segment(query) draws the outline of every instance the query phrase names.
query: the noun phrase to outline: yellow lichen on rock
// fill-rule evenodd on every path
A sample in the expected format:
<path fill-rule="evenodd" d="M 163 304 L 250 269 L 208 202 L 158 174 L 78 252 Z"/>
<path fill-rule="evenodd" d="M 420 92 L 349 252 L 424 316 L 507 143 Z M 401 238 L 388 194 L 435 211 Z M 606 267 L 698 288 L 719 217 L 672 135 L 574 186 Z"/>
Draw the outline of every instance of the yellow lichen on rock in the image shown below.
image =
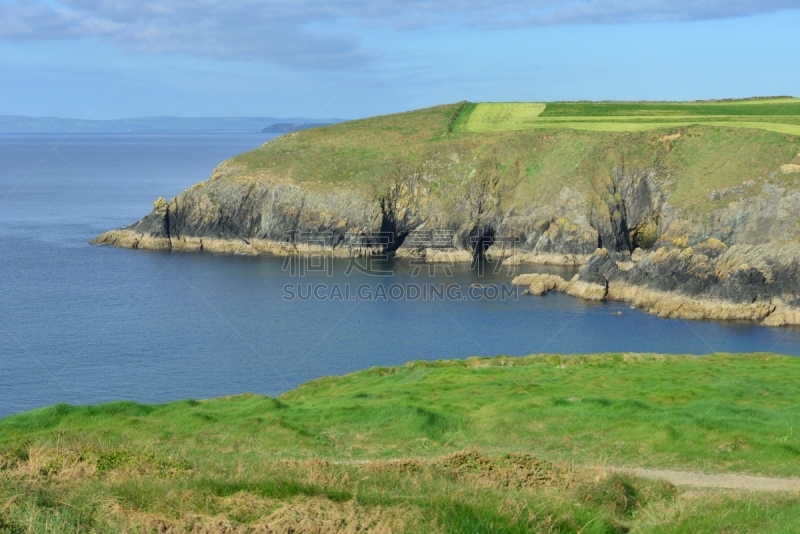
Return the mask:
<path fill-rule="evenodd" d="M 590 257 L 590 254 L 573 254 L 543 253 L 532 252 L 528 253 L 523 253 L 513 254 L 504 260 L 504 265 L 511 266 L 526 264 L 548 265 L 576 267 L 585 265 Z"/>
<path fill-rule="evenodd" d="M 562 277 L 551 274 L 524 274 L 516 277 L 512 282 L 512 285 L 529 286 L 529 294 L 536 296 L 541 296 L 551 291 L 557 291 L 561 292 L 565 291 L 568 284 Z"/>
<path fill-rule="evenodd" d="M 766 318 L 775 310 L 775 306 L 768 302 L 746 303 L 742 304 L 716 299 L 697 298 L 677 293 L 653 290 L 623 282 L 610 282 L 608 290 L 608 299 L 628 303 L 660 317 L 669 318 L 760 321 Z"/>
<path fill-rule="evenodd" d="M 620 281 L 609 282 L 608 287 L 580 280 L 577 276 L 568 282 L 555 274 L 522 274 L 513 279 L 513 285 L 529 286 L 529 295 L 540 296 L 552 291 L 562 292 L 573 297 L 596 301 L 608 300 L 628 303 L 649 313 L 665 318 L 759 321 L 768 326 L 800 325 L 800 309 L 791 307 L 782 302 L 763 301 L 747 303 L 738 303 L 719 299 L 694 297 L 678 293 L 654 290 Z"/>
<path fill-rule="evenodd" d="M 705 241 L 700 243 L 695 246 L 698 252 L 706 255 L 718 255 L 722 253 L 727 249 L 727 245 L 718 239 L 712 237 Z"/>
<path fill-rule="evenodd" d="M 605 300 L 607 296 L 607 290 L 606 286 L 594 283 L 586 282 L 576 278 L 575 277 L 567 284 L 565 291 L 568 295 L 586 300 L 599 301 Z"/>
<path fill-rule="evenodd" d="M 764 319 L 763 324 L 769 326 L 800 325 L 800 310 L 788 306 L 781 302 L 776 305 L 775 311 Z"/>

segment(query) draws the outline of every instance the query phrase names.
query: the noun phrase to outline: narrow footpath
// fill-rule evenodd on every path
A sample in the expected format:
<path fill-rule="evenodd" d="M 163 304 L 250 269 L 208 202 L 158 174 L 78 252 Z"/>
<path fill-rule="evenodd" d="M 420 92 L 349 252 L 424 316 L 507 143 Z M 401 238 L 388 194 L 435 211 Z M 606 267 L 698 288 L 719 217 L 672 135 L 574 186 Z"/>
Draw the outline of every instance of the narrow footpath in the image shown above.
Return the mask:
<path fill-rule="evenodd" d="M 628 468 L 616 470 L 645 478 L 665 480 L 678 487 L 710 488 L 744 490 L 749 491 L 800 491 L 800 478 L 780 478 L 733 474 L 709 474 L 683 471 L 636 468 Z"/>

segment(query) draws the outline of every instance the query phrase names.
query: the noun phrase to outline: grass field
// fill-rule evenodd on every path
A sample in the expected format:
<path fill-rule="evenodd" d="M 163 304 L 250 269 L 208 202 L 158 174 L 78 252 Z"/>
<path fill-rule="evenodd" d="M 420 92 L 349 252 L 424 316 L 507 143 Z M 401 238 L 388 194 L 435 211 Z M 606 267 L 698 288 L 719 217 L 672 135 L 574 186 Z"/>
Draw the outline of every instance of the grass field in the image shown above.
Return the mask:
<path fill-rule="evenodd" d="M 477 133 L 526 130 L 536 128 L 568 128 L 595 131 L 629 132 L 699 125 L 736 128 L 752 128 L 796 135 L 800 135 L 800 99 L 790 98 L 774 98 L 709 102 L 578 102 L 534 103 L 486 103 L 470 104 L 462 111 L 463 117 L 456 121 L 455 131 Z"/>
<path fill-rule="evenodd" d="M 791 532 L 800 520 L 796 496 L 776 494 L 759 496 L 705 491 L 677 492 L 666 484 L 599 472 L 597 466 L 642 466 L 792 476 L 800 472 L 800 359 L 763 354 L 746 356 L 672 357 L 628 355 L 504 357 L 430 363 L 419 362 L 317 380 L 274 399 L 252 395 L 151 406 L 119 402 L 95 407 L 54 406 L 0 420 L 0 532 L 114 532 L 125 530 L 191 531 L 231 524 L 242 532 L 270 523 L 274 532 L 335 532 L 370 524 L 373 531 L 444 532 Z M 307 518 L 304 531 L 297 518 Z"/>

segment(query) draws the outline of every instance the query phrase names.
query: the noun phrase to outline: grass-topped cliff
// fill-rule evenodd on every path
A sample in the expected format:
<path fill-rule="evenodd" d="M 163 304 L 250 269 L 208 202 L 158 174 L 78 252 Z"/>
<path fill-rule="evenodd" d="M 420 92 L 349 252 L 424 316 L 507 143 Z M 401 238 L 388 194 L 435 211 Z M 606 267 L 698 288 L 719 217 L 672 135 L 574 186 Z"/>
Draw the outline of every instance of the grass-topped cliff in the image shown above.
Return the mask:
<path fill-rule="evenodd" d="M 412 363 L 317 380 L 276 398 L 249 395 L 154 406 L 120 403 L 89 407 L 54 406 L 0 420 L 0 532 L 584 532 L 791 532 L 800 519 L 795 495 L 676 489 L 663 483 L 609 471 L 609 467 L 662 467 L 712 472 L 795 476 L 800 468 L 800 387 L 796 381 L 800 360 L 772 355 L 687 357 L 617 354 L 573 357 L 543 356 Z"/>
<path fill-rule="evenodd" d="M 225 162 L 216 175 L 227 180 L 252 180 L 292 182 L 327 193 L 333 187 L 352 188 L 367 195 L 384 196 L 389 185 L 418 176 L 430 196 L 439 196 L 455 210 L 466 183 L 474 182 L 495 195 L 494 203 L 507 209 L 522 208 L 527 202 L 551 203 L 566 186 L 586 195 L 599 195 L 587 200 L 605 202 L 605 189 L 613 190 L 616 172 L 623 170 L 631 172 L 655 169 L 671 174 L 665 200 L 675 208 L 708 211 L 725 206 L 729 196 L 755 195 L 767 181 L 781 187 L 795 188 L 800 177 L 800 99 L 782 98 L 690 103 L 618 103 L 484 104 L 462 103 L 354 121 L 283 136 Z M 484 206 L 471 215 L 474 223 L 494 206 Z M 725 189 L 744 185 L 741 191 L 725 194 Z"/>
<path fill-rule="evenodd" d="M 653 310 L 665 291 L 704 301 L 687 315 L 682 301 L 669 305 L 661 315 L 766 320 L 775 325 L 800 323 L 800 99 L 776 98 L 730 101 L 678 103 L 619 102 L 593 103 L 460 103 L 339 124 L 286 135 L 220 164 L 209 181 L 198 184 L 169 202 L 159 198 L 152 213 L 129 228 L 104 234 L 94 242 L 133 248 L 200 250 L 224 253 L 294 253 L 308 243 L 326 247 L 339 255 L 366 254 L 381 250 L 430 259 L 444 249 L 460 261 L 486 251 L 517 262 L 584 264 L 598 248 L 607 250 L 622 269 L 594 273 L 587 281 L 607 288 L 592 290 L 602 298 L 619 298 Z M 748 307 L 721 313 L 718 301 Z M 433 244 L 432 232 L 446 232 L 448 242 Z M 630 285 L 657 293 L 632 296 Z M 625 284 L 621 291 L 607 292 L 611 281 Z"/>
<path fill-rule="evenodd" d="M 476 175 L 493 180 L 493 189 L 507 194 L 500 201 L 510 207 L 533 201 L 552 201 L 565 185 L 588 193 L 600 187 L 611 187 L 615 168 L 643 169 L 658 166 L 677 175 L 667 198 L 677 207 L 709 210 L 724 204 L 707 198 L 712 191 L 754 180 L 764 181 L 772 174 L 779 184 L 793 186 L 800 175 L 800 167 L 784 174 L 780 168 L 800 158 L 800 99 L 785 98 L 703 103 L 626 103 L 484 104 L 462 103 L 361 120 L 282 137 L 226 162 L 231 175 L 284 179 L 322 186 L 366 186 L 380 194 L 388 183 L 414 173 L 430 176 L 432 188 L 457 185 Z"/>

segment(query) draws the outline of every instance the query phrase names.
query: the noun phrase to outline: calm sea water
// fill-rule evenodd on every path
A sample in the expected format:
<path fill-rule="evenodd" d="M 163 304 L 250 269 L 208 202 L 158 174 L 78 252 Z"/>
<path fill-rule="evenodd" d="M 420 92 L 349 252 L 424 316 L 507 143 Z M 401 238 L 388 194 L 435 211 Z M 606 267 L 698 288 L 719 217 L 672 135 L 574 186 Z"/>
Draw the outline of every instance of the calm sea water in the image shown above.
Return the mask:
<path fill-rule="evenodd" d="M 94 403 L 119 399 L 155 402 L 253 392 L 275 395 L 316 377 L 420 359 L 462 358 L 477 355 L 627 351 L 704 354 L 715 351 L 800 353 L 800 329 L 770 329 L 753 325 L 659 319 L 621 304 L 584 302 L 564 296 L 435 300 L 285 300 L 284 284 L 324 283 L 330 288 L 368 284 L 373 295 L 378 288 L 413 282 L 455 284 L 464 291 L 473 283 L 508 283 L 504 274 L 483 277 L 463 266 L 433 278 L 413 279 L 410 265 L 386 263 L 379 268 L 394 270 L 394 276 L 375 278 L 355 271 L 346 277 L 347 262 L 335 262 L 332 278 L 316 271 L 303 278 L 291 278 L 280 258 L 225 257 L 199 253 L 160 253 L 89 246 L 87 241 L 105 230 L 131 224 L 149 211 L 156 196 L 169 198 L 208 176 L 217 162 L 263 143 L 265 135 L 78 135 L 70 137 L 0 136 L 0 416 L 58 402 Z"/>

